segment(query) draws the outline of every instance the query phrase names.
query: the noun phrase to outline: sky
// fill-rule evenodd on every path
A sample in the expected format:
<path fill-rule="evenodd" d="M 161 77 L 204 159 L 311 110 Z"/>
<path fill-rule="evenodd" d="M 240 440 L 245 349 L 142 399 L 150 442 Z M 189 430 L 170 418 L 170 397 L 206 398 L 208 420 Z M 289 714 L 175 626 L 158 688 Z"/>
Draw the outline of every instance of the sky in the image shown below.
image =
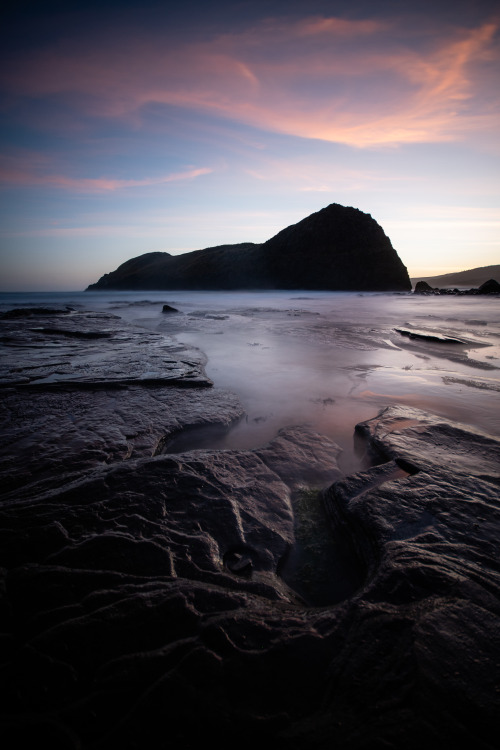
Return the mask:
<path fill-rule="evenodd" d="M 0 291 L 72 291 L 82 289 L 133 256 L 160 250 L 175 254 L 226 243 L 262 241 L 333 202 L 370 213 L 384 229 L 412 277 L 431 276 L 500 262 L 500 9 L 490 0 L 439 2 L 344 0 L 195 2 L 172 4 L 149 1 L 17 2 L 2 12 L 0 50 Z"/>

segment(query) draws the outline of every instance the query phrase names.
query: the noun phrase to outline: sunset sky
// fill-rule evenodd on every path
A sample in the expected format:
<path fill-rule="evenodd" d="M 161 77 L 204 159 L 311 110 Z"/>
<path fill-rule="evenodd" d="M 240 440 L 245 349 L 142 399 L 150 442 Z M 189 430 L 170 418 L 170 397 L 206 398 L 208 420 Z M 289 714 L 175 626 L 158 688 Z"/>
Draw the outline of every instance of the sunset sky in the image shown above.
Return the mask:
<path fill-rule="evenodd" d="M 157 249 L 177 253 L 224 243 L 266 240 L 281 229 L 334 202 L 356 207 L 372 215 L 383 227 L 412 276 L 434 275 L 500 262 L 500 13 L 497 2 L 379 1 L 196 2 L 178 3 L 174 9 L 161 2 L 19 2 L 2 21 L 0 76 L 0 291 L 80 290 L 131 257 Z"/>

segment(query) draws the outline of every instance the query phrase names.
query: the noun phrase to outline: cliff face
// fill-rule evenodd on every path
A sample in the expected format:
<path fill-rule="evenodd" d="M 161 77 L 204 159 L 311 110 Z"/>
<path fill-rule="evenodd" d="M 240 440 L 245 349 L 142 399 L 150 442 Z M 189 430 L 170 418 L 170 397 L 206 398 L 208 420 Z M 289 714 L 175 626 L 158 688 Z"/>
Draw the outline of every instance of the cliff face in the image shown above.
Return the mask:
<path fill-rule="evenodd" d="M 371 216 L 354 208 L 332 204 L 294 225 L 288 227 L 263 244 L 245 243 L 208 248 L 175 256 L 164 253 L 149 253 L 127 261 L 112 273 L 106 274 L 96 283 L 89 286 L 89 290 L 244 289 L 304 289 L 354 291 L 411 291 L 411 283 L 406 269 L 381 227 Z"/>
<path fill-rule="evenodd" d="M 283 230 L 262 246 L 262 260 L 270 280 L 278 279 L 281 288 L 298 288 L 344 290 L 410 290 L 411 286 L 407 271 L 380 225 L 370 215 L 353 208 L 332 204 L 294 225 Z"/>

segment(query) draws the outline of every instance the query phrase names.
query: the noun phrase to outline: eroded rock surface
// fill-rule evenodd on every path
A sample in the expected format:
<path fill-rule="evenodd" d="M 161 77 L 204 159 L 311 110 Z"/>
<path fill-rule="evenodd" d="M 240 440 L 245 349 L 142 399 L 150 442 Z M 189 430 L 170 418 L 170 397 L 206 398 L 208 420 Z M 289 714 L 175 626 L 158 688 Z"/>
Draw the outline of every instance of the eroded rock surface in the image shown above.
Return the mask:
<path fill-rule="evenodd" d="M 111 314 L 83 311 L 60 312 L 35 308 L 29 309 L 25 316 L 5 314 L 1 322 L 0 341 L 3 348 L 2 368 L 0 372 L 0 387 L 11 385 L 47 388 L 51 384 L 66 384 L 82 388 L 123 386 L 131 384 L 176 385 L 183 387 L 197 387 L 210 386 L 211 382 L 202 372 L 203 358 L 200 352 L 187 353 L 185 349 L 173 340 L 154 332 L 128 326 L 118 317 Z"/>
<path fill-rule="evenodd" d="M 326 494 L 326 501 L 335 525 L 342 527 L 364 561 L 368 581 L 358 601 L 370 630 L 361 629 L 372 642 L 371 669 L 386 671 L 378 676 L 380 693 L 371 697 L 375 706 L 385 706 L 378 721 L 386 723 L 391 713 L 401 723 L 391 731 L 401 736 L 401 745 L 418 746 L 408 735 L 413 725 L 418 737 L 430 739 L 432 748 L 462 733 L 464 741 L 493 748 L 498 729 L 500 642 L 500 572 L 498 538 L 500 515 L 500 442 L 482 432 L 414 409 L 390 406 L 376 418 L 356 427 L 378 466 L 337 483 Z M 341 697 L 348 704 L 356 699 L 354 692 Z M 368 673 L 360 678 L 360 685 L 369 686 Z M 361 656 L 362 645 L 350 668 Z"/>
<path fill-rule="evenodd" d="M 28 325 L 19 315 L 2 321 L 2 369 L 0 373 L 0 415 L 3 427 L 0 443 L 0 467 L 3 495 L 14 491 L 20 497 L 27 497 L 45 487 L 49 490 L 95 467 L 133 458 L 150 457 L 160 452 L 170 437 L 189 426 L 217 425 L 225 429 L 244 415 L 241 405 L 235 395 L 213 387 L 203 370 L 204 357 L 200 351 L 186 349 L 171 338 L 127 325 L 115 315 L 92 313 L 67 313 L 55 320 L 45 311 L 42 326 L 39 310 L 30 312 Z"/>
<path fill-rule="evenodd" d="M 110 337 L 78 340 L 63 336 L 43 362 L 43 382 L 33 389 L 28 358 L 17 374 L 25 380 L 1 389 L 4 419 L 1 476 L 4 490 L 0 510 L 1 628 L 1 734 L 5 748 L 50 744 L 51 748 L 189 748 L 213 742 L 220 748 L 252 748 L 263 740 L 285 749 L 440 748 L 460 743 L 487 750 L 497 747 L 500 649 L 499 491 L 500 441 L 481 432 L 417 410 L 390 407 L 355 431 L 374 466 L 344 479 L 336 467 L 337 445 L 304 427 L 287 428 L 265 447 L 246 451 L 188 451 L 168 455 L 168 436 L 190 423 L 230 422 L 242 413 L 234 397 L 209 387 L 184 389 L 167 381 L 144 384 L 141 358 L 112 389 L 97 376 L 90 391 L 73 380 L 49 382 L 49 359 L 62 347 L 68 375 L 80 346 L 101 347 L 97 363 L 120 342 L 119 325 L 99 318 L 95 329 L 82 319 L 83 330 L 110 331 Z M 308 584 L 316 569 L 332 588 L 332 598 L 318 605 L 295 580 Z M 166 344 L 147 337 L 145 351 L 160 373 Z M 312 566 L 307 543 L 321 536 L 324 557 Z M 66 330 L 82 330 L 68 317 Z M 327 556 L 328 534 L 335 554 Z M 24 346 L 14 330 L 15 347 Z M 303 552 L 293 555 L 300 540 Z M 195 371 L 204 378 L 200 361 Z"/>

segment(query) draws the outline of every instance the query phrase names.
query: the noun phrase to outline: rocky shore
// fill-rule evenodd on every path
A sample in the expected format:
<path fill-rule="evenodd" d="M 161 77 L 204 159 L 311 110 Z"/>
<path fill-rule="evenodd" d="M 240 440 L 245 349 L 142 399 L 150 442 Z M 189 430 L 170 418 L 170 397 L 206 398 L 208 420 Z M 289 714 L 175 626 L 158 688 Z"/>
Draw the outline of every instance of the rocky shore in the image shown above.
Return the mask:
<path fill-rule="evenodd" d="M 478 287 L 467 289 L 453 287 L 443 287 L 445 288 L 432 287 L 427 281 L 420 281 L 416 283 L 414 290 L 414 294 L 431 295 L 452 295 L 456 296 L 487 295 L 495 295 L 500 294 L 500 284 L 494 279 L 490 279 Z"/>
<path fill-rule="evenodd" d="M 215 388 L 204 372 L 204 355 L 160 334 L 134 328 L 110 313 L 34 309 L 2 319 L 2 344 L 11 353 L 0 380 L 2 414 L 0 536 L 2 636 L 1 729 L 4 748 L 47 744 L 52 748 L 190 748 L 213 741 L 219 748 L 250 748 L 265 740 L 282 749 L 441 748 L 460 742 L 484 750 L 497 748 L 500 700 L 500 572 L 498 538 L 500 515 L 500 440 L 477 429 L 410 407 L 391 406 L 354 428 L 366 469 L 345 477 L 337 465 L 340 449 L 333 441 L 305 426 L 286 427 L 267 444 L 251 450 L 191 450 L 170 454 L 169 442 L 184 429 L 207 424 L 226 430 L 244 415 L 240 402 L 231 392 Z"/>

